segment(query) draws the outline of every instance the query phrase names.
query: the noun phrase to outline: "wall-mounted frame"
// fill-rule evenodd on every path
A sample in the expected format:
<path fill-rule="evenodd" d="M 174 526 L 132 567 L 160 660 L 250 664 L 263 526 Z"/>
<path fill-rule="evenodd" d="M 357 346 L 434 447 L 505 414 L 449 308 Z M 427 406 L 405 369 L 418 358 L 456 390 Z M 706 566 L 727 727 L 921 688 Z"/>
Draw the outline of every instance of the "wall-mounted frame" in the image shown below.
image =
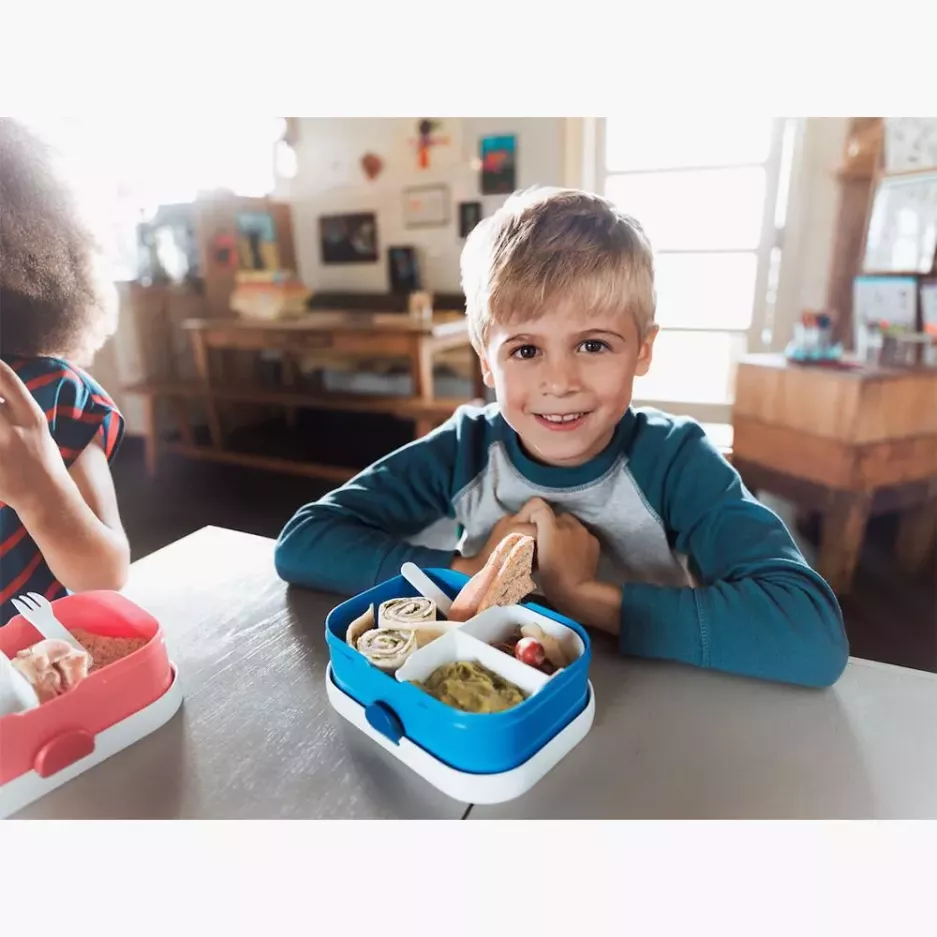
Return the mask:
<path fill-rule="evenodd" d="M 894 274 L 927 275 L 933 270 L 935 254 L 937 250 L 937 170 L 891 177 L 883 176 L 879 178 L 873 194 L 868 228 L 865 241 L 863 272 L 867 274 Z"/>
<path fill-rule="evenodd" d="M 375 212 L 363 212 L 338 215 L 321 216 L 319 220 L 321 257 L 323 264 L 365 263 L 377 261 L 378 257 L 377 224 Z"/>
<path fill-rule="evenodd" d="M 448 225 L 450 219 L 450 188 L 444 184 L 420 186 L 406 188 L 403 193 L 404 220 L 406 228 L 437 227 Z"/>

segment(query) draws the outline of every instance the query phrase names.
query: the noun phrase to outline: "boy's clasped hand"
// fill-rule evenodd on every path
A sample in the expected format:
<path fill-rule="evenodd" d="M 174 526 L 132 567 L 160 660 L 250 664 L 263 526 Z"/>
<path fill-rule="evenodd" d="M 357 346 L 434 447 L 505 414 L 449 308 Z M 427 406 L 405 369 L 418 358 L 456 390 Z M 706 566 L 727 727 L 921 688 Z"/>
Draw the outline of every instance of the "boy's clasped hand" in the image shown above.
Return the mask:
<path fill-rule="evenodd" d="M 536 542 L 535 565 L 539 586 L 548 601 L 562 613 L 574 618 L 586 595 L 596 580 L 600 551 L 599 540 L 571 513 L 558 512 L 543 499 L 536 497 L 526 502 L 516 513 L 503 517 L 493 528 L 483 549 L 476 556 L 463 560 L 462 571 L 472 575 L 482 569 L 490 556 L 508 534 L 517 533 L 533 537 Z"/>

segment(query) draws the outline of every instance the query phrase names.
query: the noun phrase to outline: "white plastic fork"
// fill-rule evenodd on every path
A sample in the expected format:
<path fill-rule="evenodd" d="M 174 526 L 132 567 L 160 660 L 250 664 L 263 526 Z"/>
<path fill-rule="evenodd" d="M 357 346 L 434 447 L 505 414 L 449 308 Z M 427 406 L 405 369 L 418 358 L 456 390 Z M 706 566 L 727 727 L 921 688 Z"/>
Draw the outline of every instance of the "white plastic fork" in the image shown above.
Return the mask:
<path fill-rule="evenodd" d="M 83 652 L 87 653 L 83 647 L 59 621 L 55 616 L 51 603 L 38 593 L 29 593 L 13 599 L 12 603 L 17 612 L 37 629 L 44 638 L 65 641 L 74 648 Z"/>

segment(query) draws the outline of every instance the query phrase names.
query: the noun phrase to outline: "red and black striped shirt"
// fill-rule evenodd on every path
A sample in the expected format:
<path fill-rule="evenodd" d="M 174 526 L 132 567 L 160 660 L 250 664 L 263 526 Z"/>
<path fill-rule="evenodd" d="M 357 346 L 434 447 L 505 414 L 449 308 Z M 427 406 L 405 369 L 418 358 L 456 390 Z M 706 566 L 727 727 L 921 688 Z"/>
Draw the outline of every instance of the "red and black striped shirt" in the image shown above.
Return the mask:
<path fill-rule="evenodd" d="M 7 358 L 2 358 L 17 373 L 45 413 L 49 428 L 66 465 L 70 467 L 85 448 L 97 438 L 110 462 L 116 453 L 124 433 L 124 419 L 109 396 L 91 376 L 75 366 L 57 358 Z M 65 588 L 57 581 L 13 509 L 0 502 L 0 625 L 5 624 L 15 613 L 10 600 L 25 592 L 38 592 L 53 600 L 66 594 Z"/>

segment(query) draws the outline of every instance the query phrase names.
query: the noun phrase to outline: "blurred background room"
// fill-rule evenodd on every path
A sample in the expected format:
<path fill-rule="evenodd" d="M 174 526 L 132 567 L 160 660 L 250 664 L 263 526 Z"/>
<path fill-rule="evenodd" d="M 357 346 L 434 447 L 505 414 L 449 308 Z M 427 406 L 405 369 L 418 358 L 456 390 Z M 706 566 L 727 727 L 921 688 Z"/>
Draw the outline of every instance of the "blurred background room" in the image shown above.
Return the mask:
<path fill-rule="evenodd" d="M 603 118 L 153 118 L 26 118 L 52 144 L 102 238 L 121 297 L 120 328 L 89 369 L 116 399 L 127 420 L 128 437 L 113 470 L 134 560 L 209 524 L 275 537 L 294 510 L 383 455 L 443 422 L 459 404 L 485 395 L 464 321 L 458 258 L 468 232 L 517 189 L 535 185 L 576 186 L 602 193 L 644 223 L 656 252 L 659 336 L 651 373 L 636 382 L 636 402 L 697 418 L 756 494 L 784 517 L 807 556 L 840 595 L 853 655 L 937 672 L 937 282 L 933 271 L 937 230 L 937 118 L 648 118 L 622 114 Z"/>

